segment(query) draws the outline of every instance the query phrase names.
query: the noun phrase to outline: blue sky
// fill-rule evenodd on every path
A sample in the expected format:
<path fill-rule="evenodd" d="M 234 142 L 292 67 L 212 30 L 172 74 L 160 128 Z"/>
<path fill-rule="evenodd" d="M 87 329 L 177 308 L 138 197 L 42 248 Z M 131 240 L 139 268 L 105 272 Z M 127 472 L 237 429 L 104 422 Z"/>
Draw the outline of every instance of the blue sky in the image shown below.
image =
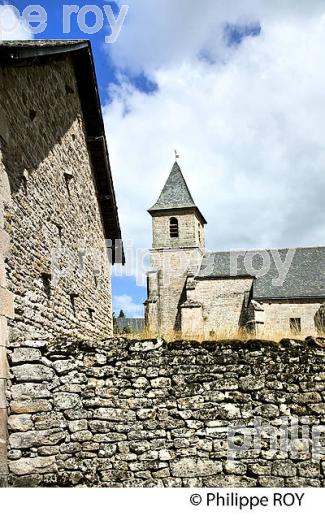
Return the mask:
<path fill-rule="evenodd" d="M 250 0 L 206 0 L 202 5 L 193 0 L 127 0 L 129 11 L 117 42 L 111 45 L 103 44 L 110 31 L 106 24 L 98 34 L 85 36 L 78 28 L 73 16 L 70 35 L 62 34 L 62 7 L 67 1 L 36 1 L 48 12 L 48 26 L 40 38 L 89 38 L 92 43 L 124 241 L 132 243 L 135 251 L 148 250 L 151 245 L 151 220 L 146 211 L 156 200 L 173 164 L 175 147 L 181 154 L 180 164 L 196 203 L 207 219 L 207 246 L 209 250 L 250 249 L 322 245 L 325 227 L 323 205 L 325 157 L 323 138 L 325 131 L 325 74 L 323 64 L 323 50 L 325 46 L 325 8 L 323 0 L 305 2 Z M 113 276 L 113 299 L 115 312 L 123 306 L 128 316 L 140 316 L 146 295 L 144 272 L 130 261 L 126 276 Z M 77 1 L 80 7 L 91 4 L 101 7 L 108 1 Z M 21 11 L 30 3 L 25 0 L 10 0 Z M 118 12 L 117 4 L 111 2 L 114 12 Z"/>
<path fill-rule="evenodd" d="M 101 31 L 93 35 L 86 35 L 79 30 L 76 19 L 72 17 L 71 28 L 71 33 L 67 35 L 63 33 L 62 15 L 63 5 L 68 3 L 65 1 L 43 1 L 37 3 L 45 8 L 48 17 L 46 30 L 40 35 L 35 37 L 52 39 L 65 38 L 73 39 L 86 38 L 91 39 L 95 62 L 99 89 L 102 105 L 110 104 L 109 88 L 114 84 L 119 85 L 118 76 L 122 70 L 123 76 L 139 91 L 149 95 L 157 90 L 157 85 L 142 71 L 136 74 L 129 71 L 123 67 L 123 71 L 118 64 L 113 61 L 107 47 L 104 43 L 104 39 L 110 32 L 106 23 Z M 146 297 L 146 287 L 137 285 L 133 276 L 114 276 L 112 281 L 114 300 L 114 309 L 117 313 L 120 307 L 125 305 L 127 315 L 141 315 L 142 310 L 140 306 Z M 242 27 L 227 23 L 225 27 L 225 37 L 229 46 L 240 44 L 245 35 L 259 35 L 259 27 L 254 24 Z M 119 8 L 115 2 L 92 1 L 91 3 L 101 7 L 103 3 L 111 5 L 114 13 L 118 14 Z M 27 0 L 16 0 L 10 5 L 14 5 L 21 11 L 31 3 Z M 86 19 L 90 26 L 94 21 L 94 16 L 90 14 Z M 129 306 L 125 296 L 130 296 L 134 306 Z M 76 5 L 86 5 L 90 2 L 80 2 Z M 127 30 L 127 26 L 121 30 Z"/>
<path fill-rule="evenodd" d="M 107 49 L 104 39 L 111 32 L 106 24 L 101 31 L 93 35 L 86 35 L 79 30 L 77 23 L 71 23 L 71 33 L 68 35 L 64 34 L 62 28 L 62 13 L 63 5 L 69 3 L 65 0 L 47 1 L 38 1 L 37 4 L 44 7 L 48 15 L 47 29 L 40 35 L 35 37 L 43 39 L 60 39 L 58 38 L 81 39 L 86 38 L 91 40 L 95 63 L 100 96 L 102 105 L 109 103 L 109 87 L 113 84 L 119 84 L 117 77 L 120 71 L 118 65 L 114 64 Z M 114 309 L 117 313 L 123 305 L 123 300 L 118 299 L 119 295 L 123 296 L 128 295 L 139 305 L 145 300 L 146 294 L 146 288 L 137 286 L 134 277 L 130 276 L 113 276 L 112 283 L 113 293 L 117 298 L 114 299 Z M 155 85 L 142 73 L 136 75 L 132 74 L 128 74 L 128 78 L 136 87 L 139 90 L 146 93 L 150 93 L 155 89 Z M 118 14 L 118 7 L 115 2 L 92 1 L 90 2 L 85 1 L 76 3 L 80 6 L 88 4 L 102 6 L 103 3 L 111 5 L 114 13 Z M 31 4 L 29 0 L 16 0 L 9 3 L 16 6 L 21 14 L 24 8 Z M 91 25 L 94 21 L 94 17 L 90 14 L 86 21 Z M 139 316 L 139 307 L 133 313 Z M 128 315 L 132 314 L 132 308 Z"/>

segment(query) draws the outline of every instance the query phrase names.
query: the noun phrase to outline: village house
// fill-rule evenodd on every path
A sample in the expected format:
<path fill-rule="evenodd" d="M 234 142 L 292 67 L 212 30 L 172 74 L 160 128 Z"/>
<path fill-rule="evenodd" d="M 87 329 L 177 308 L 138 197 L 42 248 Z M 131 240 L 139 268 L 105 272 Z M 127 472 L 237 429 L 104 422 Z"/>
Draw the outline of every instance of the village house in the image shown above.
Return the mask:
<path fill-rule="evenodd" d="M 1 344 L 5 346 L 9 333 L 11 341 L 43 339 L 66 335 L 97 338 L 113 335 L 110 273 L 111 264 L 123 260 L 120 228 L 91 47 L 89 41 L 23 41 L 19 42 L 1 42 L 0 49 L 0 221 L 1 232 L 0 283 Z"/>

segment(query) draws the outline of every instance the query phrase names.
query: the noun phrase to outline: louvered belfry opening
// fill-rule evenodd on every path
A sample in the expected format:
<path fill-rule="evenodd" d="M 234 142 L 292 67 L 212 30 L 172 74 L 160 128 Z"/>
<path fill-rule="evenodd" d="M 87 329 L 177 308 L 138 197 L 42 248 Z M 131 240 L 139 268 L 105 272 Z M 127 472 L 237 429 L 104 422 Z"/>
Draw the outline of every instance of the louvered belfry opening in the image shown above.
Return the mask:
<path fill-rule="evenodd" d="M 179 230 L 178 219 L 174 217 L 170 219 L 170 237 L 173 238 L 178 238 L 179 236 Z"/>

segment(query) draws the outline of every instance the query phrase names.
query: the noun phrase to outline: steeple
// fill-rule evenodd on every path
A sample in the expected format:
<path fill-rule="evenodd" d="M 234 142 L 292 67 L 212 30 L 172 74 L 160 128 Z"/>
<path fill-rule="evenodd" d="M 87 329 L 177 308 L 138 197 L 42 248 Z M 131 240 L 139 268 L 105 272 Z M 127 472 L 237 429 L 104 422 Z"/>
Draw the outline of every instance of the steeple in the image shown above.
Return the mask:
<path fill-rule="evenodd" d="M 150 251 L 150 270 L 148 274 L 148 298 L 146 302 L 146 322 L 149 329 L 156 332 L 160 330 L 168 331 L 178 329 L 180 324 L 181 308 L 187 289 L 187 281 L 193 279 L 194 274 L 198 272 L 201 265 L 205 247 L 205 220 L 195 203 L 184 178 L 178 162 L 178 153 L 175 152 L 176 160 L 157 202 L 149 209 L 149 213 L 152 217 L 152 247 Z"/>
<path fill-rule="evenodd" d="M 205 225 L 206 221 L 196 205 L 193 199 L 183 175 L 180 167 L 177 161 L 175 161 L 169 176 L 159 197 L 157 202 L 149 209 L 149 213 L 152 215 L 157 211 L 171 210 L 176 209 L 195 209 L 200 216 Z"/>

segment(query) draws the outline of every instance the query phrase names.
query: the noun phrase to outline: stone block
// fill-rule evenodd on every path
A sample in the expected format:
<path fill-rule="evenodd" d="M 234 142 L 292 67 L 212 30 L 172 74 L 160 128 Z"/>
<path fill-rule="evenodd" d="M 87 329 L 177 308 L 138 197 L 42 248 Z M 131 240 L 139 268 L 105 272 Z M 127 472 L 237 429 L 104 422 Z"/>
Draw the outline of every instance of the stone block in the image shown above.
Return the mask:
<path fill-rule="evenodd" d="M 15 378 L 17 382 L 37 382 L 52 381 L 54 375 L 54 371 L 50 368 L 40 364 L 26 364 L 22 365 L 16 366 L 12 368 L 12 373 Z"/>
<path fill-rule="evenodd" d="M 53 398 L 54 404 L 55 409 L 60 410 L 67 410 L 75 408 L 81 407 L 81 400 L 79 395 L 77 394 L 67 393 L 63 392 L 59 392 L 54 394 Z"/>
<path fill-rule="evenodd" d="M 7 418 L 8 420 L 7 413 L 7 409 L 0 409 L 0 439 L 6 443 L 8 435 L 7 430 Z"/>
<path fill-rule="evenodd" d="M 9 416 L 8 421 L 8 426 L 9 430 L 14 431 L 20 431 L 25 432 L 31 430 L 33 427 L 33 422 L 30 414 L 22 414 L 20 415 L 13 415 Z"/>
<path fill-rule="evenodd" d="M 297 474 L 297 468 L 293 462 L 289 460 L 285 461 L 275 461 L 272 466 L 272 475 L 280 477 L 295 477 Z"/>
<path fill-rule="evenodd" d="M 33 447 L 37 447 L 51 445 L 55 445 L 64 440 L 66 435 L 66 432 L 59 432 L 55 429 L 53 430 L 30 431 L 26 432 L 12 433 L 9 437 L 9 443 L 11 449 L 25 449 Z"/>
<path fill-rule="evenodd" d="M 62 412 L 51 412 L 44 414 L 34 415 L 34 425 L 37 430 L 49 430 L 54 428 L 57 429 L 64 429 L 66 426 L 66 420 L 65 420 Z"/>
<path fill-rule="evenodd" d="M 222 463 L 220 462 L 213 461 L 193 458 L 189 459 L 184 458 L 177 462 L 171 463 L 171 472 L 173 477 L 181 477 L 186 478 L 199 477 L 212 476 L 218 474 L 222 472 Z"/>
<path fill-rule="evenodd" d="M 24 414 L 33 413 L 46 412 L 51 411 L 52 407 L 50 403 L 46 400 L 37 400 L 33 401 L 11 401 L 10 406 L 11 412 L 15 414 Z"/>
<path fill-rule="evenodd" d="M 7 401 L 6 395 L 7 385 L 7 379 L 0 379 L 0 410 L 3 409 L 7 409 L 8 404 Z"/>
<path fill-rule="evenodd" d="M 93 436 L 93 435 L 90 431 L 86 430 L 81 430 L 83 431 L 78 431 L 72 434 L 71 436 L 71 440 L 74 442 L 87 442 L 92 440 Z"/>
<path fill-rule="evenodd" d="M 13 319 L 15 315 L 14 310 L 14 297 L 12 293 L 7 289 L 0 287 L 0 316 L 5 316 L 5 317 Z"/>
<path fill-rule="evenodd" d="M 2 346 L 0 346 L 0 379 L 8 379 L 9 377 L 9 368 L 7 356 L 7 351 L 6 347 Z"/>
<path fill-rule="evenodd" d="M 7 318 L 3 316 L 0 316 L 0 346 L 7 346 L 8 342 L 9 332 L 7 321 Z"/>
<path fill-rule="evenodd" d="M 75 368 L 75 363 L 70 360 L 58 360 L 53 363 L 53 366 L 56 371 L 60 376 L 63 375 L 67 374 Z"/>
<path fill-rule="evenodd" d="M 57 466 L 55 456 L 51 456 L 47 457 L 23 458 L 16 461 L 9 461 L 9 469 L 12 474 L 17 476 L 39 474 L 54 472 L 57 470 Z"/>
<path fill-rule="evenodd" d="M 41 360 L 42 356 L 42 355 L 39 349 L 33 348 L 27 347 L 29 348 L 15 348 L 11 354 L 10 356 L 12 364 L 29 363 L 36 362 Z"/>
<path fill-rule="evenodd" d="M 136 419 L 136 413 L 133 411 L 105 408 L 100 408 L 95 410 L 93 416 L 94 419 L 113 421 L 128 421 L 126 422 L 132 421 Z"/>
<path fill-rule="evenodd" d="M 14 401 L 28 401 L 36 399 L 42 399 L 51 397 L 51 393 L 48 388 L 48 385 L 43 383 L 23 383 L 21 384 L 13 385 L 11 388 L 11 396 Z"/>
<path fill-rule="evenodd" d="M 88 428 L 88 424 L 87 420 L 83 419 L 81 420 L 71 421 L 68 423 L 68 427 L 71 433 L 74 433 L 83 430 L 87 430 Z"/>
<path fill-rule="evenodd" d="M 3 229 L 0 229 L 0 259 L 1 257 L 4 259 L 6 258 L 9 251 L 10 243 L 10 237 L 8 233 Z"/>
<path fill-rule="evenodd" d="M 8 466 L 7 451 L 7 447 L 6 443 L 1 440 L 0 443 L 0 479 L 2 475 L 2 477 L 6 477 L 8 473 Z"/>
<path fill-rule="evenodd" d="M 7 277 L 5 261 L 3 257 L 0 252 L 0 287 L 7 288 Z"/>

